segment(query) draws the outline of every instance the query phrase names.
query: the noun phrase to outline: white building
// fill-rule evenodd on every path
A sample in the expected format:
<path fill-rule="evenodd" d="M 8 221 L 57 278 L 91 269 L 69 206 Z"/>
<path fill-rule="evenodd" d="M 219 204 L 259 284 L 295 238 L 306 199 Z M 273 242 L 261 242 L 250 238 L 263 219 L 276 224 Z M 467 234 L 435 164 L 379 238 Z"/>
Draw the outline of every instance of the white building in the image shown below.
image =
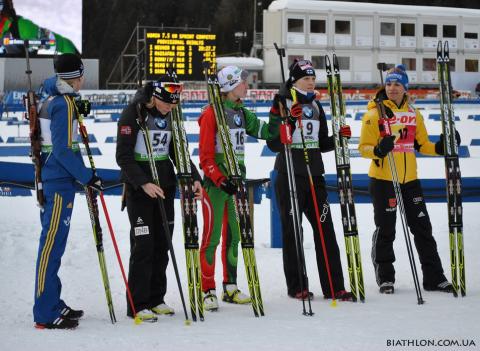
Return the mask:
<path fill-rule="evenodd" d="M 309 0 L 275 0 L 264 13 L 263 20 L 264 79 L 265 83 L 279 83 L 281 78 L 278 57 L 273 43 L 286 49 L 286 59 L 284 65 L 286 70 L 295 57 L 311 59 L 317 69 L 317 76 L 321 82 L 325 80 L 324 54 L 336 52 L 342 72 L 343 83 L 363 85 L 378 83 L 379 75 L 376 66 L 377 62 L 385 62 L 389 64 L 405 63 L 412 84 L 431 84 L 436 82 L 436 53 L 438 40 L 449 41 L 452 74 L 462 76 L 465 72 L 478 81 L 480 52 L 480 10 L 451 8 L 363 3 Z"/>

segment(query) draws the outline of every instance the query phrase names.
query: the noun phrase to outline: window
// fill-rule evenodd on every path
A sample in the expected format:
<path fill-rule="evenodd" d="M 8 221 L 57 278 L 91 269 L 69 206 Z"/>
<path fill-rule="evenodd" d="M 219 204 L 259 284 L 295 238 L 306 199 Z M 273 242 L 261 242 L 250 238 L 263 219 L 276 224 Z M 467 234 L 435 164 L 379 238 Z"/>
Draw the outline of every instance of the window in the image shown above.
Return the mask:
<path fill-rule="evenodd" d="M 464 38 L 467 39 L 478 39 L 478 33 L 469 32 L 465 32 L 464 34 Z"/>
<path fill-rule="evenodd" d="M 402 58 L 402 64 L 405 65 L 407 71 L 415 71 L 416 69 L 416 58 Z"/>
<path fill-rule="evenodd" d="M 381 35 L 390 36 L 395 36 L 395 23 L 387 22 L 381 22 L 380 25 L 380 33 Z"/>
<path fill-rule="evenodd" d="M 339 69 L 342 70 L 350 70 L 350 57 L 342 57 L 338 56 Z"/>
<path fill-rule="evenodd" d="M 437 25 L 435 24 L 424 24 L 423 27 L 423 32 L 424 37 L 428 37 L 435 38 L 437 37 Z"/>
<path fill-rule="evenodd" d="M 465 62 L 465 72 L 479 72 L 479 61 L 475 59 L 466 59 Z"/>
<path fill-rule="evenodd" d="M 288 21 L 288 32 L 304 33 L 304 23 L 303 19 L 297 19 L 289 18 Z"/>
<path fill-rule="evenodd" d="M 432 58 L 424 58 L 423 61 L 423 71 L 436 71 L 436 59 Z"/>
<path fill-rule="evenodd" d="M 413 23 L 401 23 L 401 36 L 410 36 L 414 37 L 415 35 L 415 24 Z"/>
<path fill-rule="evenodd" d="M 456 38 L 456 26 L 454 25 L 443 25 L 443 37 L 446 38 Z"/>
<path fill-rule="evenodd" d="M 293 62 L 295 59 L 300 60 L 301 60 L 305 57 L 302 55 L 288 55 L 288 64 L 289 68 L 290 66 Z"/>
<path fill-rule="evenodd" d="M 311 20 L 310 23 L 310 32 L 313 33 L 326 33 L 326 21 L 324 20 Z"/>
<path fill-rule="evenodd" d="M 350 25 L 350 21 L 346 20 L 336 20 L 335 23 L 335 34 L 350 34 L 351 32 Z"/>
<path fill-rule="evenodd" d="M 455 65 L 456 67 L 455 62 L 456 60 L 451 58 L 449 60 L 449 69 L 451 72 L 455 72 Z"/>
<path fill-rule="evenodd" d="M 325 56 L 321 55 L 323 56 L 312 56 L 311 59 L 313 65 L 315 69 L 325 69 Z"/>

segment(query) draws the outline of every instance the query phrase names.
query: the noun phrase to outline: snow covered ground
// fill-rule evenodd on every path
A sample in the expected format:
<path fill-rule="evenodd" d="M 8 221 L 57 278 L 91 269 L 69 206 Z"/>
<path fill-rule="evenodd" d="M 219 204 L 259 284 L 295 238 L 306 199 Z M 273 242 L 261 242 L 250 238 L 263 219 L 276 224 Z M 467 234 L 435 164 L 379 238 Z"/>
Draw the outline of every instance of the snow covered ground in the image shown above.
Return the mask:
<path fill-rule="evenodd" d="M 371 204 L 358 204 L 357 208 L 367 301 L 363 304 L 339 302 L 335 309 L 322 297 L 316 268 L 311 227 L 305 225 L 305 250 L 311 286 L 316 298 L 312 303 L 314 317 L 303 317 L 301 303 L 287 296 L 282 266 L 282 250 L 270 248 L 269 200 L 264 199 L 255 209 L 256 254 L 266 314 L 265 318 L 255 318 L 250 306 L 233 306 L 221 302 L 218 313 L 206 313 L 205 322 L 185 326 L 180 299 L 171 264 L 168 269 L 169 285 L 166 301 L 176 309 L 176 316 L 162 318 L 156 323 L 137 326 L 127 317 L 123 283 L 103 215 L 102 220 L 107 264 L 118 323 L 110 324 L 85 199 L 77 194 L 69 239 L 60 272 L 63 284 L 62 296 L 71 307 L 84 309 L 86 315 L 76 331 L 41 331 L 33 328 L 32 310 L 36 257 L 40 230 L 39 213 L 32 197 L 0 197 L 0 350 L 49 350 L 60 348 L 71 350 L 122 350 L 145 349 L 192 350 L 216 349 L 239 350 L 439 350 L 472 350 L 480 348 L 480 316 L 480 261 L 476 255 L 480 247 L 478 203 L 464 203 L 464 221 L 467 297 L 457 299 L 442 293 L 422 292 L 427 304 L 417 305 L 404 241 L 400 226 L 395 244 L 397 278 L 395 294 L 391 296 L 379 295 L 370 258 L 371 237 L 374 229 Z M 480 133 L 480 122 L 468 119 L 466 115 L 478 112 L 478 106 L 456 110 L 462 121 L 456 125 L 462 135 L 462 144 L 469 147 L 469 157 L 461 159 L 462 175 L 471 177 L 479 175 L 480 147 L 471 143 Z M 446 203 L 431 203 L 428 207 L 446 275 L 450 277 Z M 87 119 L 87 128 L 97 139 L 102 155 L 94 157 L 98 168 L 113 168 L 115 144 L 104 143 L 105 138 L 116 134 L 115 123 L 96 123 Z M 106 196 L 107 203 L 124 264 L 128 263 L 129 247 L 127 214 L 120 212 L 120 197 Z M 251 178 L 267 178 L 275 158 L 262 156 L 262 143 L 247 143 L 247 168 Z M 443 178 L 444 167 L 442 158 L 423 158 L 418 161 L 420 178 Z M 177 213 L 174 243 L 185 295 L 186 278 L 180 215 L 177 202 Z M 345 271 L 346 263 L 340 221 L 340 208 L 333 203 L 332 210 Z M 27 135 L 27 127 L 7 126 L 3 124 L 0 129 L 1 138 Z M 353 173 L 367 173 L 368 161 L 352 157 Z M 247 292 L 243 261 L 239 258 L 239 287 Z M 427 119 L 427 128 L 432 135 L 440 135 L 440 123 Z M 328 174 L 335 172 L 333 153 L 324 157 Z M 360 121 L 350 120 L 354 138 L 360 133 Z M 3 157 L 1 161 L 30 162 L 27 157 Z M 187 133 L 198 133 L 196 122 L 187 122 Z M 221 269 L 217 269 L 217 284 L 221 285 Z M 439 108 L 424 110 L 424 115 L 437 112 Z M 198 143 L 191 143 L 191 149 L 198 148 Z M 420 346 L 432 342 L 437 346 Z M 460 347 L 454 345 L 452 341 L 460 342 Z M 462 342 L 471 346 L 462 348 Z M 198 157 L 193 157 L 194 162 L 198 163 Z"/>
<path fill-rule="evenodd" d="M 301 303 L 287 296 L 282 269 L 281 249 L 270 249 L 268 214 L 268 201 L 256 206 L 256 253 L 266 313 L 264 318 L 254 318 L 251 307 L 230 305 L 221 302 L 218 313 L 207 313 L 204 322 L 185 326 L 180 299 L 174 277 L 173 268 L 169 266 L 169 287 L 166 299 L 176 310 L 176 316 L 161 318 L 158 323 L 137 325 L 127 318 L 123 283 L 106 226 L 102 217 L 106 257 L 118 323 L 114 326 L 110 323 L 86 206 L 82 196 L 77 195 L 69 240 L 60 271 L 63 284 L 62 297 L 75 308 L 84 308 L 86 315 L 76 331 L 40 331 L 33 328 L 32 311 L 35 260 L 38 246 L 39 224 L 37 208 L 30 197 L 0 198 L 0 221 L 2 225 L 0 251 L 0 279 L 2 286 L 0 294 L 0 330 L 1 350 L 49 350 L 62 347 L 72 350 L 122 350 L 145 349 L 193 350 L 216 349 L 241 350 L 289 350 L 300 348 L 304 350 L 363 350 L 418 349 L 414 347 L 388 347 L 387 340 L 412 340 L 416 342 L 454 340 L 476 343 L 476 347 L 440 347 L 445 350 L 478 349 L 480 343 L 478 323 L 480 306 L 480 264 L 477 253 L 480 243 L 480 222 L 477 217 L 478 203 L 465 203 L 465 250 L 468 294 L 464 299 L 441 293 L 423 292 L 425 305 L 417 305 L 403 237 L 400 231 L 395 243 L 397 278 L 395 295 L 379 295 L 375 281 L 370 256 L 370 247 L 373 223 L 370 204 L 357 205 L 366 290 L 366 303 L 339 302 L 336 309 L 321 297 L 318 275 L 316 271 L 312 234 L 309 226 L 305 226 L 305 249 L 311 288 L 316 295 L 312 305 L 315 316 L 307 318 L 301 314 Z M 445 203 L 428 205 L 444 268 L 448 268 L 449 257 L 446 210 Z M 128 259 L 128 221 L 125 213 L 119 212 L 119 197 L 106 197 L 124 264 Z M 185 295 L 185 267 L 180 226 L 176 225 L 174 243 Z M 239 259 L 239 287 L 247 290 L 242 259 Z M 337 236 L 345 266 L 344 242 L 336 220 Z M 338 205 L 332 205 L 334 220 L 340 217 Z M 221 284 L 221 272 L 217 269 L 217 283 Z M 439 348 L 422 347 L 421 349 L 434 350 Z M 177 207 L 177 219 L 180 224 L 180 215 Z"/>

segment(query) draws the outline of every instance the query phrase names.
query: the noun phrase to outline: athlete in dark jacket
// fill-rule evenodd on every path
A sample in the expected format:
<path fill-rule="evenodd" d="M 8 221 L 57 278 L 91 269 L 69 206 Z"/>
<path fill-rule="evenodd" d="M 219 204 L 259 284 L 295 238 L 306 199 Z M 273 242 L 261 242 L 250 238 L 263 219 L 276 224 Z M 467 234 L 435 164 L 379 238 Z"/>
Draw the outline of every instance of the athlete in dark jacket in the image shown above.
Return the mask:
<path fill-rule="evenodd" d="M 316 196 L 321 216 L 321 221 L 330 268 L 335 298 L 342 300 L 351 300 L 352 296 L 350 292 L 345 291 L 344 282 L 339 250 L 336 239 L 325 187 L 324 166 L 321 153 L 332 151 L 334 147 L 333 136 L 328 137 L 328 129 L 325 114 L 321 105 L 315 98 L 315 71 L 310 61 L 303 60 L 294 62 L 290 68 L 290 78 L 275 99 L 274 104 L 270 112 L 270 119 L 277 120 L 280 116 L 278 101 L 282 101 L 290 110 L 293 119 L 301 117 L 303 122 L 305 144 L 307 148 Z M 283 255 L 284 270 L 287 286 L 288 296 L 300 299 L 306 299 L 309 293 L 312 298 L 312 293 L 306 290 L 302 291 L 297 268 L 298 261 L 291 211 L 290 192 L 288 184 L 287 170 L 283 145 L 278 138 L 273 141 L 267 141 L 268 146 L 273 152 L 278 152 L 274 168 L 279 172 L 275 185 L 276 195 L 282 223 Z M 300 131 L 297 127 L 293 132 L 292 155 L 294 172 L 300 214 L 304 213 L 311 224 L 313 229 L 317 264 L 322 290 L 325 298 L 331 298 L 331 293 L 313 201 L 310 188 Z M 350 137 L 350 127 L 345 126 L 341 132 L 341 136 Z M 296 96 L 292 98 L 291 89 L 293 89 Z M 304 276 L 303 287 L 307 286 Z"/>
<path fill-rule="evenodd" d="M 118 123 L 117 138 L 116 160 L 121 169 L 121 181 L 125 183 L 126 205 L 131 226 L 130 235 L 131 249 L 129 271 L 129 283 L 137 315 L 141 320 L 153 322 L 157 320 L 156 314 L 174 314 L 173 309 L 165 304 L 164 297 L 167 289 L 166 270 L 168 262 L 168 247 L 158 205 L 157 197 L 163 197 L 171 234 L 173 233 L 174 215 L 174 201 L 177 181 L 174 169 L 175 156 L 172 139 L 171 118 L 171 110 L 178 104 L 182 85 L 171 82 L 169 77 L 164 77 L 158 81 L 148 84 L 137 91 L 133 101 L 124 110 Z M 146 146 L 139 125 L 138 120 L 144 120 L 147 126 L 161 188 L 154 184 L 148 159 Z M 194 176 L 194 191 L 199 198 L 201 191 L 200 175 L 192 162 L 192 169 Z M 127 305 L 127 315 L 134 316 L 129 304 Z"/>

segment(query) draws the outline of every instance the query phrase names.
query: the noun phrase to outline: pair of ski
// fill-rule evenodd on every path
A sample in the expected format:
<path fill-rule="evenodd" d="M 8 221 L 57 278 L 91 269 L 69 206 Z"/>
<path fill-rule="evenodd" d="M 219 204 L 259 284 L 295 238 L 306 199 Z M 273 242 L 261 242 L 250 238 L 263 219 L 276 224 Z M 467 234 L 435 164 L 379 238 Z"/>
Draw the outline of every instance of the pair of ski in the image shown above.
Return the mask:
<path fill-rule="evenodd" d="M 356 215 L 353 194 L 353 186 L 351 174 L 350 159 L 350 153 L 348 145 L 348 139 L 340 136 L 340 130 L 342 126 L 346 125 L 345 117 L 346 113 L 342 90 L 342 86 L 339 65 L 337 56 L 333 53 L 332 57 L 333 63 L 333 73 L 330 59 L 328 55 L 325 55 L 325 60 L 328 91 L 330 99 L 330 105 L 332 126 L 332 130 L 334 138 L 338 193 L 341 211 L 343 231 L 344 233 L 349 279 L 351 290 L 355 301 L 365 302 L 365 292 L 362 267 Z"/>
<path fill-rule="evenodd" d="M 437 46 L 437 69 L 439 85 L 442 128 L 444 147 L 444 155 L 446 175 L 447 204 L 448 210 L 450 255 L 452 282 L 454 296 L 457 297 L 459 289 L 462 296 L 466 295 L 465 270 L 463 236 L 462 201 L 461 189 L 462 190 L 458 151 L 458 147 L 456 141 L 456 132 L 452 102 L 452 89 L 449 62 L 449 50 L 448 41 L 444 41 L 443 48 L 440 40 Z"/>
<path fill-rule="evenodd" d="M 254 236 L 246 186 L 242 176 L 237 157 L 234 151 L 227 122 L 223 105 L 223 99 L 220 92 L 220 86 L 213 68 L 213 74 L 209 77 L 210 66 L 210 62 L 203 62 L 204 72 L 207 85 L 208 97 L 209 103 L 213 109 L 223 152 L 224 153 L 227 175 L 236 186 L 236 192 L 233 197 L 236 220 L 239 227 L 241 244 L 252 307 L 255 317 L 264 316 L 264 310 L 254 248 Z"/>

